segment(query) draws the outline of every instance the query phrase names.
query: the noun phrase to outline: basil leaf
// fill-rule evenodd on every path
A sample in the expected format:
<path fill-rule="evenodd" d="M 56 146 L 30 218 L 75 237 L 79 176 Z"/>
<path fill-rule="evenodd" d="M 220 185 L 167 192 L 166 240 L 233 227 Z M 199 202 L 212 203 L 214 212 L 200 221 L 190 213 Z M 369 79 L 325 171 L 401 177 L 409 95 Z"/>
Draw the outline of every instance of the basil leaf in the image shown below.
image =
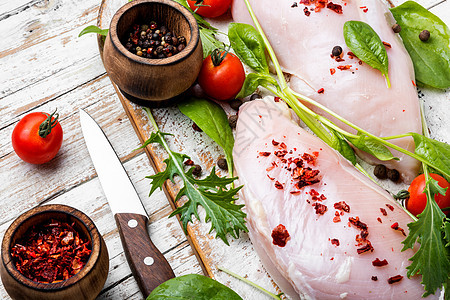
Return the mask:
<path fill-rule="evenodd" d="M 338 151 L 341 155 L 351 162 L 355 166 L 357 162 L 356 160 L 356 156 L 354 151 L 341 134 L 331 128 L 329 129 L 332 135 L 331 140 L 331 147 Z"/>
<path fill-rule="evenodd" d="M 234 138 L 231 129 L 229 125 L 227 116 L 222 107 L 215 103 L 207 100 L 191 97 L 189 100 L 178 103 L 178 107 L 182 113 L 188 117 L 193 121 L 211 138 L 224 150 L 229 169 L 231 170 L 230 174 L 232 174 L 233 165 L 232 152 L 234 144 Z"/>
<path fill-rule="evenodd" d="M 415 133 L 411 133 L 414 139 L 415 145 L 415 153 L 419 156 L 430 162 L 435 166 L 445 173 L 443 175 L 447 177 L 447 181 L 450 176 L 450 145 L 431 139 L 419 134 Z"/>
<path fill-rule="evenodd" d="M 450 48 L 449 44 L 450 36 L 450 30 L 442 20 L 415 2 L 408 1 L 390 10 L 396 21 L 401 27 L 400 35 L 407 50 L 410 55 L 414 65 L 415 76 L 417 81 L 422 84 L 441 89 L 450 87 Z M 423 42 L 419 39 L 419 33 L 426 28 L 430 33 L 429 41 Z"/>
<path fill-rule="evenodd" d="M 263 86 L 273 85 L 277 87 L 278 89 L 277 82 L 272 76 L 271 76 L 267 74 L 249 73 L 246 77 L 243 85 L 239 93 L 236 97 L 237 98 L 243 98 L 252 94 L 260 85 Z"/>
<path fill-rule="evenodd" d="M 94 25 L 90 25 L 85 28 L 80 32 L 78 37 L 80 37 L 85 34 L 90 33 L 94 33 L 99 34 L 103 36 L 106 36 L 108 33 L 109 29 L 101 29 L 98 27 Z"/>
<path fill-rule="evenodd" d="M 359 21 L 347 21 L 344 25 L 344 37 L 346 44 L 357 57 L 370 66 L 381 71 L 381 72 L 386 78 L 388 86 L 390 88 L 390 83 L 388 75 L 388 58 L 386 50 L 380 38 L 374 30 L 366 23 Z"/>
<path fill-rule="evenodd" d="M 147 298 L 147 300 L 166 300 L 170 299 L 189 300 L 193 299 L 200 300 L 242 300 L 242 298 L 235 292 L 226 286 L 208 277 L 196 274 L 189 274 L 173 278 L 156 287 Z"/>
<path fill-rule="evenodd" d="M 247 24 L 237 23 L 230 23 L 228 27 L 228 35 L 230 43 L 234 51 L 244 63 L 253 69 L 254 71 L 262 73 L 270 73 L 266 59 L 264 42 L 261 36 L 253 26 Z"/>
<path fill-rule="evenodd" d="M 398 158 L 394 157 L 388 148 L 381 143 L 374 139 L 366 136 L 362 135 L 355 139 L 347 138 L 355 147 L 370 154 L 374 156 L 378 159 L 384 161 L 393 159 L 398 160 Z"/>

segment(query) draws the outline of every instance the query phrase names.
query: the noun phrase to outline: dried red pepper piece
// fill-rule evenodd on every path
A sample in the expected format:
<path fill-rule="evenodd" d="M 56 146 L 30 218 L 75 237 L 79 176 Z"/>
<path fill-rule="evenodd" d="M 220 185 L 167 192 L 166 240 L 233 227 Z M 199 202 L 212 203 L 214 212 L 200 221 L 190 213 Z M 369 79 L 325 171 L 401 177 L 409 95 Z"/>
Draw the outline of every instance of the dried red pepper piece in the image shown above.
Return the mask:
<path fill-rule="evenodd" d="M 387 216 L 387 213 L 385 209 L 384 208 L 380 208 L 380 210 L 383 215 L 383 216 Z"/>
<path fill-rule="evenodd" d="M 348 213 L 350 212 L 350 208 L 348 204 L 347 205 L 345 201 L 342 201 L 338 202 L 334 204 L 334 208 Z"/>
<path fill-rule="evenodd" d="M 404 277 L 400 275 L 396 275 L 396 276 L 391 277 L 388 279 L 388 283 L 391 284 L 401 281 L 403 278 Z"/>
<path fill-rule="evenodd" d="M 388 265 L 388 263 L 386 259 L 382 260 L 382 261 L 378 259 L 380 258 L 376 258 L 373 262 L 372 260 L 372 265 L 378 267 L 380 267 Z"/>
<path fill-rule="evenodd" d="M 331 240 L 331 244 L 336 245 L 334 246 L 339 246 L 340 244 L 339 239 L 334 239 L 336 238 L 332 239 Z"/>
<path fill-rule="evenodd" d="M 283 247 L 286 245 L 287 241 L 290 236 L 284 225 L 280 224 L 278 226 L 274 228 L 271 235 L 273 239 L 273 244 L 279 246 L 279 247 Z"/>

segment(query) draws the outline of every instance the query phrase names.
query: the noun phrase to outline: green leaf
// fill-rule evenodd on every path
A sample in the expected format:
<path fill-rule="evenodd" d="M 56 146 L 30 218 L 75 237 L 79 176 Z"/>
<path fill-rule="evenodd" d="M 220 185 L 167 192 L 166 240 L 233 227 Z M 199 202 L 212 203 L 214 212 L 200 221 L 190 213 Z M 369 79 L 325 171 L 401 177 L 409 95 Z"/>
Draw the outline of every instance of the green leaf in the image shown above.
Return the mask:
<path fill-rule="evenodd" d="M 265 86 L 272 85 L 279 89 L 277 82 L 273 77 L 268 74 L 254 73 L 249 73 L 246 77 L 242 87 L 236 98 L 243 98 L 250 95 L 255 92 L 256 89 L 260 86 Z"/>
<path fill-rule="evenodd" d="M 374 156 L 380 160 L 384 161 L 393 159 L 398 160 L 398 158 L 394 157 L 388 148 L 384 145 L 378 141 L 370 137 L 364 135 L 360 135 L 358 139 L 347 138 L 355 147 L 365 152 Z"/>
<path fill-rule="evenodd" d="M 234 51 L 244 63 L 253 69 L 254 71 L 268 74 L 269 70 L 265 54 L 265 49 L 264 42 L 261 36 L 253 26 L 247 24 L 237 23 L 230 23 L 228 27 L 228 35 L 230 43 Z"/>
<path fill-rule="evenodd" d="M 94 25 L 90 25 L 85 28 L 80 32 L 78 37 L 80 37 L 85 34 L 90 33 L 101 34 L 99 35 L 105 36 L 107 35 L 109 30 L 107 29 L 101 29 L 98 27 Z"/>
<path fill-rule="evenodd" d="M 146 300 L 167 300 L 171 299 L 188 300 L 194 299 L 199 300 L 243 300 L 240 296 L 232 290 L 226 286 L 208 277 L 196 274 L 189 274 L 173 278 L 163 283 L 153 290 Z"/>
<path fill-rule="evenodd" d="M 402 251 L 414 247 L 416 242 L 420 242 L 420 247 L 410 260 L 412 261 L 411 265 L 407 267 L 407 276 L 410 277 L 418 274 L 422 274 L 422 283 L 425 289 L 424 297 L 435 293 L 436 290 L 442 287 L 442 284 L 446 282 L 450 273 L 450 263 L 445 239 L 442 231 L 444 224 L 445 215 L 434 200 L 435 196 L 441 189 L 436 181 L 428 175 L 424 192 L 427 194 L 427 203 L 423 212 L 418 216 L 418 220 L 408 224 L 409 230 L 409 234 L 403 242 L 404 246 Z"/>
<path fill-rule="evenodd" d="M 415 77 L 418 82 L 432 87 L 444 89 L 450 87 L 450 48 L 449 44 L 450 36 L 450 30 L 442 20 L 417 3 L 412 1 L 407 1 L 401 5 L 391 9 L 391 11 L 396 21 L 401 27 L 400 35 L 407 50 L 410 55 L 414 65 Z M 419 39 L 419 33 L 426 28 L 430 33 L 430 37 L 428 41 L 424 42 Z"/>
<path fill-rule="evenodd" d="M 342 135 L 336 131 L 332 129 L 329 129 L 332 135 L 331 138 L 331 144 L 330 146 L 336 150 L 354 165 L 356 165 L 357 161 L 356 160 L 356 156 L 354 151 Z"/>
<path fill-rule="evenodd" d="M 388 58 L 386 50 L 380 38 L 374 30 L 366 23 L 359 21 L 347 21 L 344 25 L 344 37 L 346 44 L 357 57 L 370 66 L 381 71 L 381 72 L 386 78 L 388 86 L 390 88 L 390 83 L 388 73 Z"/>
<path fill-rule="evenodd" d="M 415 152 L 417 155 L 430 162 L 442 172 L 445 177 L 449 180 L 450 176 L 450 145 L 442 142 L 437 141 L 416 133 L 411 133 L 414 139 L 415 145 Z"/>
<path fill-rule="evenodd" d="M 233 163 L 232 152 L 234 144 L 234 139 L 228 120 L 227 116 L 222 107 L 215 103 L 207 100 L 191 97 L 189 100 L 180 102 L 178 103 L 178 107 L 182 113 L 188 117 L 193 121 L 211 138 L 224 150 L 228 166 L 231 174 L 233 169 Z"/>

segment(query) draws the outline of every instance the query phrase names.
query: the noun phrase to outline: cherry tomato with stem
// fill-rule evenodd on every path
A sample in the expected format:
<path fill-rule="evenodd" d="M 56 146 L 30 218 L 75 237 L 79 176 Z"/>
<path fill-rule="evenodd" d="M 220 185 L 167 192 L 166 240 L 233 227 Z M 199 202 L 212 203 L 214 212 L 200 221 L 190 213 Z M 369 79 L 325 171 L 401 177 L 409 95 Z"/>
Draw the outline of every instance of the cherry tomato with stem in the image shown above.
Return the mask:
<path fill-rule="evenodd" d="M 17 155 L 23 160 L 32 164 L 42 164 L 47 162 L 56 156 L 61 146 L 63 139 L 63 133 L 62 128 L 58 120 L 59 115 L 57 114 L 56 111 L 50 115 L 42 112 L 37 112 L 29 113 L 18 122 L 13 130 L 12 137 L 12 145 Z"/>
<path fill-rule="evenodd" d="M 406 207 L 408 211 L 417 216 L 425 209 L 426 204 L 427 200 L 426 193 L 423 192 L 426 184 L 425 179 L 425 175 L 421 174 L 413 180 L 408 190 L 410 194 L 409 199 L 406 200 Z M 437 181 L 439 186 L 443 188 L 447 188 L 445 195 L 440 194 L 436 194 L 434 198 L 439 207 L 442 209 L 450 207 L 450 194 L 449 190 L 450 184 L 441 176 L 430 172 L 430 176 Z M 447 215 L 450 211 L 444 211 Z"/>
<path fill-rule="evenodd" d="M 215 18 L 222 15 L 227 11 L 231 4 L 231 0 L 187 0 L 188 4 L 191 9 L 196 13 L 204 17 L 209 18 Z"/>
<path fill-rule="evenodd" d="M 234 98 L 238 94 L 241 89 L 245 79 L 245 72 L 242 64 L 239 58 L 226 50 L 222 51 L 215 49 L 203 62 L 198 78 L 198 83 L 207 95 L 217 100 L 229 100 Z"/>

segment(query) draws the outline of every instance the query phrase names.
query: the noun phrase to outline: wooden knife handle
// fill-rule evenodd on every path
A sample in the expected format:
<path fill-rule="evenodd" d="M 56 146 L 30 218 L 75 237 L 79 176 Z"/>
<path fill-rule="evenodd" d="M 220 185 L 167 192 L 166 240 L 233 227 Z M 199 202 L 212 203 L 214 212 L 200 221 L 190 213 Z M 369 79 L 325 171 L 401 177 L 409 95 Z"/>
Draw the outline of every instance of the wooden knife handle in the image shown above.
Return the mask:
<path fill-rule="evenodd" d="M 141 291 L 145 299 L 152 291 L 152 290 L 162 283 L 170 279 L 175 277 L 174 272 L 165 258 L 152 242 L 147 229 L 148 217 L 139 214 L 127 213 L 117 213 L 115 217 L 124 250 L 128 263 Z"/>

